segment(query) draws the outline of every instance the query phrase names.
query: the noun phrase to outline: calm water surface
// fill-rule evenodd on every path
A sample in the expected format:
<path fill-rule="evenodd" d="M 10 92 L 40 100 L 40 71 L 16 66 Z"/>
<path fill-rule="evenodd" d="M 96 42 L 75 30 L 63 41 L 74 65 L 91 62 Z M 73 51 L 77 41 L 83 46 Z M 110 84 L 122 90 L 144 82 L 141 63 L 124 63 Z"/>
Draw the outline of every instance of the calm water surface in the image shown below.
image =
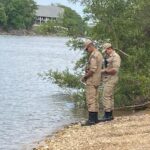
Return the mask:
<path fill-rule="evenodd" d="M 17 36 L 0 36 L 0 150 L 16 150 L 29 149 L 27 145 L 29 145 L 37 141 L 42 139 L 46 136 L 50 134 L 55 130 L 64 125 L 74 121 L 83 119 L 84 117 L 82 110 L 76 110 L 72 102 L 70 102 L 66 95 L 64 95 L 62 90 L 58 87 L 50 82 L 44 81 L 37 75 L 50 69 L 56 70 L 63 70 L 67 67 L 72 69 L 76 60 L 80 57 L 79 51 L 69 51 L 69 48 L 65 44 L 68 40 L 67 38 L 49 37 L 39 37 Z"/>

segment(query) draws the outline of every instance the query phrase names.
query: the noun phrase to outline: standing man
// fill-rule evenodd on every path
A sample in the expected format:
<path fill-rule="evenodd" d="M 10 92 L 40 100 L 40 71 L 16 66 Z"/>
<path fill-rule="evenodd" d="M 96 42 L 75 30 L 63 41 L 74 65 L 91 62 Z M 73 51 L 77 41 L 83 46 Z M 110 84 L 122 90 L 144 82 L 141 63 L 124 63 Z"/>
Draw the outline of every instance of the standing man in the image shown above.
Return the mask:
<path fill-rule="evenodd" d="M 118 74 L 121 62 L 120 56 L 117 54 L 110 43 L 105 43 L 103 46 L 103 51 L 107 57 L 104 62 L 105 65 L 104 69 L 102 69 L 103 84 L 104 87 L 103 92 L 103 100 L 104 112 L 104 116 L 102 120 L 100 121 L 108 121 L 113 120 L 113 116 L 114 102 L 114 89 L 118 80 Z"/>
<path fill-rule="evenodd" d="M 84 78 L 83 76 L 82 81 L 86 83 L 86 100 L 89 116 L 88 121 L 83 125 L 92 125 L 98 123 L 98 118 L 99 106 L 98 97 L 99 93 L 98 92 L 98 88 L 100 83 L 101 77 L 102 57 L 101 53 L 97 50 L 95 46 L 91 40 L 86 40 L 84 44 L 85 49 L 90 55 L 88 61 L 88 65 L 86 66 Z"/>

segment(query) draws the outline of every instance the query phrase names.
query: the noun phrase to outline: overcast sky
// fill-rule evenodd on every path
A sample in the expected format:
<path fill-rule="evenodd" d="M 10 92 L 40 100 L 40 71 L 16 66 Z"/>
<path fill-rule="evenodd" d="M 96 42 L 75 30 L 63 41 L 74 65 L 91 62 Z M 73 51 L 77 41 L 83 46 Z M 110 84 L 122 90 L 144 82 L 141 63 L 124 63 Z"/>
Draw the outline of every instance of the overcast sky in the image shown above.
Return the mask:
<path fill-rule="evenodd" d="M 74 4 L 70 2 L 67 1 L 69 0 L 35 0 L 34 1 L 38 3 L 36 4 L 43 5 L 49 5 L 53 3 L 53 4 L 57 4 L 58 3 L 69 7 L 74 10 L 79 14 L 82 16 L 83 16 L 83 10 L 82 12 L 83 8 L 79 3 L 75 4 Z"/>

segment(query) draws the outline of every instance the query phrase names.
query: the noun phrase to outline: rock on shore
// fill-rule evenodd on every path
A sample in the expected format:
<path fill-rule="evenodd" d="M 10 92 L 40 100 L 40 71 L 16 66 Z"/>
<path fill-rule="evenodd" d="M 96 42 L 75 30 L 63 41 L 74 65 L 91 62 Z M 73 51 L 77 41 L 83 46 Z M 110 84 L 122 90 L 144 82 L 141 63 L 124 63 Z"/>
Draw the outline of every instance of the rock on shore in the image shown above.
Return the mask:
<path fill-rule="evenodd" d="M 46 139 L 42 145 L 38 145 L 38 148 L 33 149 L 36 150 L 150 150 L 150 115 L 148 114 L 139 114 L 132 116 L 116 117 L 113 121 L 109 122 L 101 123 L 91 126 L 87 127 L 82 127 L 79 122 L 79 124 L 66 127 L 56 133 L 50 138 Z"/>

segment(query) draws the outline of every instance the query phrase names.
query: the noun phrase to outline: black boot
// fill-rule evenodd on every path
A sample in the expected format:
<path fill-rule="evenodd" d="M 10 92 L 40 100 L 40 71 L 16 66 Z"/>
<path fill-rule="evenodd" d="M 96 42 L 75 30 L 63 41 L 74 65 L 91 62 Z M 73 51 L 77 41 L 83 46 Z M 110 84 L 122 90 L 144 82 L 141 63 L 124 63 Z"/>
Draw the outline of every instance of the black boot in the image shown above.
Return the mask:
<path fill-rule="evenodd" d="M 109 112 L 105 112 L 105 113 L 102 119 L 101 119 L 97 122 L 101 122 L 110 121 L 114 119 L 113 116 L 113 112 L 111 111 Z"/>
<path fill-rule="evenodd" d="M 89 112 L 89 118 L 87 122 L 86 120 L 86 123 L 80 125 L 84 126 L 88 126 L 96 124 L 98 121 L 98 113 L 96 112 Z"/>
<path fill-rule="evenodd" d="M 95 123 L 96 123 L 100 122 L 98 120 L 98 112 L 95 112 Z"/>
<path fill-rule="evenodd" d="M 106 112 L 106 121 L 110 121 L 114 119 L 113 116 L 113 112 L 111 110 L 110 112 Z"/>

